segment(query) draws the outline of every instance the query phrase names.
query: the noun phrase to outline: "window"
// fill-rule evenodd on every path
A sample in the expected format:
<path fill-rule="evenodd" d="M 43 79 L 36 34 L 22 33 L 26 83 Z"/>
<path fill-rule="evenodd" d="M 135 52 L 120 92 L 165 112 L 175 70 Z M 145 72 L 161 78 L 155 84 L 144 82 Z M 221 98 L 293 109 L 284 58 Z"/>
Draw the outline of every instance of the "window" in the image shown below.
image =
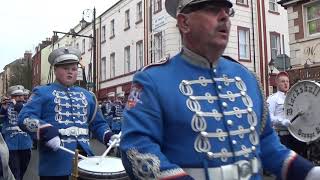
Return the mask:
<path fill-rule="evenodd" d="M 269 0 L 269 11 L 274 12 L 278 12 L 278 10 L 277 1 L 275 0 Z"/>
<path fill-rule="evenodd" d="M 249 6 L 248 5 L 248 0 L 236 0 L 236 4 L 241 5 Z"/>
<path fill-rule="evenodd" d="M 309 35 L 314 35 L 312 34 L 320 33 L 320 2 L 318 1 L 317 3 L 310 5 L 307 8 L 306 6 L 306 11 L 307 15 L 306 16 L 307 30 Z"/>
<path fill-rule="evenodd" d="M 139 68 L 143 67 L 143 59 L 144 61 L 143 52 L 143 41 L 141 40 L 142 41 L 138 41 L 136 44 L 136 69 L 141 69 Z"/>
<path fill-rule="evenodd" d="M 111 78 L 115 77 L 115 53 L 111 53 L 110 56 L 110 76 Z"/>
<path fill-rule="evenodd" d="M 137 11 L 136 18 L 136 23 L 138 23 L 142 21 L 142 2 L 141 1 L 137 3 L 137 4 L 136 13 Z"/>
<path fill-rule="evenodd" d="M 242 27 L 238 27 L 238 53 L 239 60 L 250 60 L 250 32 L 249 28 Z"/>
<path fill-rule="evenodd" d="M 83 55 L 85 52 L 85 39 L 82 39 L 82 51 L 81 51 Z"/>
<path fill-rule="evenodd" d="M 102 26 L 101 35 L 101 43 L 102 43 L 106 41 L 106 26 Z"/>
<path fill-rule="evenodd" d="M 129 29 L 130 27 L 130 13 L 129 9 L 125 11 L 125 30 Z"/>
<path fill-rule="evenodd" d="M 271 32 L 270 35 L 270 39 L 271 53 L 271 57 L 272 59 L 276 59 L 276 58 L 280 53 L 280 34 L 275 32 Z"/>
<path fill-rule="evenodd" d="M 92 50 L 92 46 L 93 40 L 94 39 L 90 38 L 89 43 L 89 47 L 88 51 Z M 92 34 L 88 35 L 91 37 L 92 37 Z"/>
<path fill-rule="evenodd" d="M 124 48 L 124 69 L 125 73 L 129 73 L 130 71 L 130 46 L 128 46 Z"/>
<path fill-rule="evenodd" d="M 76 43 L 76 49 L 79 49 L 79 43 Z"/>
<path fill-rule="evenodd" d="M 110 38 L 113 38 L 115 35 L 115 22 L 113 18 L 110 22 Z"/>
<path fill-rule="evenodd" d="M 154 0 L 154 13 L 160 12 L 162 9 L 162 0 Z"/>
<path fill-rule="evenodd" d="M 103 81 L 107 79 L 106 74 L 106 57 L 103 57 L 101 60 L 100 75 L 101 81 Z"/>
<path fill-rule="evenodd" d="M 156 62 L 161 60 L 163 52 L 162 36 L 162 32 L 160 32 L 154 35 L 154 61 Z"/>

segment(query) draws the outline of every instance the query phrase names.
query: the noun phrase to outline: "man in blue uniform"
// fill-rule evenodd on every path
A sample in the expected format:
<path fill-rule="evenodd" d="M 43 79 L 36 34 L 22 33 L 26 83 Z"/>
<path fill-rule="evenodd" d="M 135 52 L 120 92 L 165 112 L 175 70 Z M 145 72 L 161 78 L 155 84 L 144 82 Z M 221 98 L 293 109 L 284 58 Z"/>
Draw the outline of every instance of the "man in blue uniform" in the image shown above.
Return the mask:
<path fill-rule="evenodd" d="M 89 142 L 89 129 L 99 141 L 105 144 L 109 143 L 110 139 L 117 138 L 117 135 L 113 135 L 109 127 L 104 119 L 94 94 L 80 87 L 74 86 L 77 77 L 78 65 L 81 54 L 80 50 L 70 47 L 56 49 L 50 53 L 48 60 L 53 67 L 56 80 L 54 83 L 34 88 L 31 96 L 19 115 L 19 122 L 21 127 L 40 142 L 38 147 L 39 151 L 39 174 L 41 180 L 67 180 L 72 171 L 72 160 L 73 156 L 59 149 L 62 146 L 73 151 L 77 148 L 85 155 L 92 156 L 93 154 Z"/>
<path fill-rule="evenodd" d="M 227 46 L 230 29 L 230 18 L 234 13 L 231 2 L 227 0 L 166 0 L 166 10 L 173 17 L 177 19 L 177 25 L 181 34 L 183 45 L 182 51 L 170 59 L 147 67 L 135 74 L 124 116 L 120 146 L 124 166 L 131 179 L 143 179 L 210 180 L 255 180 L 262 179 L 262 167 L 272 172 L 280 179 L 300 180 L 305 179 L 315 179 L 320 175 L 319 167 L 314 167 L 311 163 L 287 148 L 281 144 L 271 125 L 267 107 L 261 87 L 254 74 L 249 71 L 246 67 L 229 58 L 221 56 Z"/>
<path fill-rule="evenodd" d="M 121 93 L 117 93 L 116 99 L 114 103 L 113 103 L 111 108 L 110 111 L 109 115 L 113 116 L 112 117 L 112 131 L 117 134 L 120 133 L 121 129 L 121 126 L 123 118 L 123 114 L 124 104 L 123 105 L 124 92 L 119 92 Z"/>
<path fill-rule="evenodd" d="M 18 115 L 24 103 L 24 87 L 20 85 L 15 85 L 17 86 L 12 86 L 8 88 L 8 92 L 10 96 L 10 100 L 7 104 L 3 104 L 1 108 L 1 114 L 4 115 L 4 119 L 3 130 L 4 138 L 8 147 L 9 151 L 9 165 L 12 172 L 16 180 L 22 180 L 24 175 L 26 171 L 30 160 L 31 154 L 32 141 L 30 136 L 25 132 L 20 129 L 18 125 Z"/>

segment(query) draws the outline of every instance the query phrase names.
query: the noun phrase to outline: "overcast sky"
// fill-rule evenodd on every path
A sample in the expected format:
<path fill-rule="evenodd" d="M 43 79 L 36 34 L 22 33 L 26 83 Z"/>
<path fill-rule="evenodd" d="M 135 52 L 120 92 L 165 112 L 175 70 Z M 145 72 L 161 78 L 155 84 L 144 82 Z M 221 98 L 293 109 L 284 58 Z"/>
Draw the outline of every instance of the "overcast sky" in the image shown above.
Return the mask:
<path fill-rule="evenodd" d="M 97 17 L 106 10 L 120 0 L 0 0 L 1 5 L 0 18 L 0 72 L 3 71 L 4 66 L 17 59 L 23 57 L 24 52 L 28 50 L 33 53 L 36 46 L 43 40 L 53 35 L 53 30 L 67 32 L 81 20 L 82 16 L 82 12 L 86 9 L 92 9 L 96 7 Z"/>

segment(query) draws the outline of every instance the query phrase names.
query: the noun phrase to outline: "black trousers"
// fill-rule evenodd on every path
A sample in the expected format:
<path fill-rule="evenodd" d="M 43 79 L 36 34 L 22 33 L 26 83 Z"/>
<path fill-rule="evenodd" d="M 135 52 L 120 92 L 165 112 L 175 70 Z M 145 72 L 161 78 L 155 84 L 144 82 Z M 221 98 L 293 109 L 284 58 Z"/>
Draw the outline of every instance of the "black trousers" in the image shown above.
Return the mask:
<path fill-rule="evenodd" d="M 22 180 L 24 175 L 26 171 L 30 160 L 31 154 L 31 150 L 29 149 L 25 150 L 9 150 L 9 166 L 16 180 Z"/>
<path fill-rule="evenodd" d="M 69 176 L 40 176 L 40 180 L 69 180 Z"/>
<path fill-rule="evenodd" d="M 279 136 L 280 138 L 281 143 L 290 149 L 294 151 L 298 154 L 304 157 L 305 158 L 307 158 L 307 144 L 298 140 L 295 138 L 290 134 L 289 135 L 285 135 Z"/>

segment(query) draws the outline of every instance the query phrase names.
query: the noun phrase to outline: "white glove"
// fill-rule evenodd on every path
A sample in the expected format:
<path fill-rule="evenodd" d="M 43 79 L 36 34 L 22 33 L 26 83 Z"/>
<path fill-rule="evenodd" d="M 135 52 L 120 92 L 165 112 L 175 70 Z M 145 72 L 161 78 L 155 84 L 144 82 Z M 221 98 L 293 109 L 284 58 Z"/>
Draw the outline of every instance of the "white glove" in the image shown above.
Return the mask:
<path fill-rule="evenodd" d="M 122 135 L 118 134 L 115 134 L 111 136 L 108 144 L 109 146 L 115 141 L 117 141 L 115 145 L 115 146 L 119 146 L 120 140 L 120 136 Z"/>
<path fill-rule="evenodd" d="M 315 166 L 317 167 L 313 167 L 308 173 L 305 179 L 306 180 L 319 180 L 320 174 L 320 166 Z"/>
<path fill-rule="evenodd" d="M 292 124 L 291 123 L 290 120 L 286 119 L 283 119 L 281 122 L 283 126 L 288 127 Z"/>
<path fill-rule="evenodd" d="M 61 141 L 60 143 L 60 139 L 59 136 L 57 136 L 51 139 L 47 142 L 46 141 L 46 146 L 50 147 L 53 151 L 57 151 L 59 149 Z"/>

